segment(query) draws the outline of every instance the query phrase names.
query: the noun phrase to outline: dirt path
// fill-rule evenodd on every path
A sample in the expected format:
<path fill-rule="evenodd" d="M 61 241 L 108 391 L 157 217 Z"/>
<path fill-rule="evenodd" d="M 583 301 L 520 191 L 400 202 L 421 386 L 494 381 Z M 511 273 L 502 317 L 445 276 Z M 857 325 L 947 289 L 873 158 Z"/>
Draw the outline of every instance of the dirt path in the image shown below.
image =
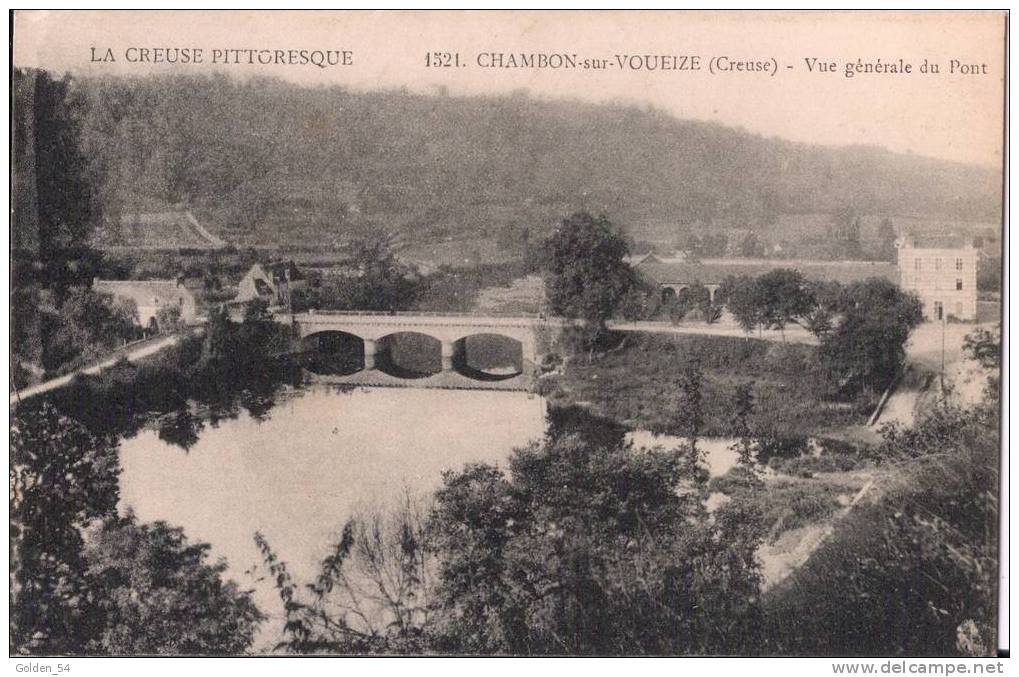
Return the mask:
<path fill-rule="evenodd" d="M 831 537 L 838 522 L 851 512 L 853 508 L 871 492 L 877 479 L 870 471 L 856 476 L 868 478 L 866 482 L 853 496 L 847 504 L 826 521 L 807 525 L 784 533 L 773 543 L 765 543 L 758 550 L 758 556 L 761 560 L 763 581 L 761 590 L 767 590 L 780 582 L 805 563 L 813 553 Z"/>
<path fill-rule="evenodd" d="M 876 423 L 883 423 L 894 422 L 906 426 L 910 426 L 914 423 L 917 403 L 922 392 L 914 389 L 905 389 L 900 388 L 890 396 Z"/>

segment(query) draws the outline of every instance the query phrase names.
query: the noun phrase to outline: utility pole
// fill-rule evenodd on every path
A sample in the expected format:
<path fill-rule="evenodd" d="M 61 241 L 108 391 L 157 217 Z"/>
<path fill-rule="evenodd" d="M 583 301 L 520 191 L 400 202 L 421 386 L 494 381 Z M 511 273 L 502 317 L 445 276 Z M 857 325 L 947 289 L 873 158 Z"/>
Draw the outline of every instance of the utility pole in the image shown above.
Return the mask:
<path fill-rule="evenodd" d="M 944 390 L 945 386 L 944 382 L 945 368 L 945 341 L 946 321 L 944 316 L 942 316 L 941 321 L 942 328 L 941 337 L 941 371 L 940 376 L 942 397 L 944 397 Z"/>

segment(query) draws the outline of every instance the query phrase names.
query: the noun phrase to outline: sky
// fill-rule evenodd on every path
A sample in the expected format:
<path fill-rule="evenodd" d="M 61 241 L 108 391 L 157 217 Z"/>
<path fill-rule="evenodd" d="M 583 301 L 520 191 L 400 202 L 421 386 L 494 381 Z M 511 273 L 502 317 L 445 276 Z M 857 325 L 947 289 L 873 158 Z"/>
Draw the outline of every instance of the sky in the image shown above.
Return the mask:
<path fill-rule="evenodd" d="M 471 12 L 360 11 L 356 12 L 294 11 L 37 11 L 15 13 L 14 65 L 89 75 L 142 75 L 159 72 L 225 72 L 237 77 L 272 76 L 310 86 L 341 85 L 360 90 L 404 88 L 414 92 L 459 95 L 504 94 L 525 89 L 534 97 L 650 105 L 679 117 L 717 122 L 767 136 L 828 145 L 876 145 L 895 151 L 1001 168 L 1004 84 L 1004 14 L 1000 12 L 818 12 L 511 11 Z M 338 50 L 350 52 L 348 66 L 209 64 L 215 49 L 288 50 Z M 485 68 L 495 54 L 567 54 L 606 61 L 613 67 L 596 70 L 570 69 Z M 143 48 L 203 49 L 203 64 L 173 65 L 126 62 Z M 701 70 L 637 70 L 615 67 L 619 58 L 664 54 L 675 68 L 689 67 L 696 56 Z M 845 78 L 845 64 L 878 61 L 912 64 L 912 74 L 861 74 Z M 774 64 L 776 72 L 709 72 L 720 59 Z M 458 53 L 462 67 L 426 67 L 426 53 Z M 836 64 L 835 72 L 809 72 L 806 60 Z M 918 72 L 924 61 L 941 66 L 938 75 Z M 977 73 L 949 72 L 953 60 Z M 110 49 L 116 62 L 97 62 Z"/>

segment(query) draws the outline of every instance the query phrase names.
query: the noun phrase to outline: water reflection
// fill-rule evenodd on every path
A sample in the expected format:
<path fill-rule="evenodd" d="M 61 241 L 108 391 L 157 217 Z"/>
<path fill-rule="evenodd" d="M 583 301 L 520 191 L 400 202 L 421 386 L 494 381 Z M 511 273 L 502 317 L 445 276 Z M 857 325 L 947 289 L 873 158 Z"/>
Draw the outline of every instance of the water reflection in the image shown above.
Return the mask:
<path fill-rule="evenodd" d="M 262 531 L 275 550 L 287 561 L 297 580 L 312 580 L 321 559 L 349 516 L 362 509 L 388 506 L 404 494 L 425 495 L 439 486 L 443 470 L 459 470 L 468 462 L 491 462 L 504 467 L 512 449 L 541 438 L 545 430 L 544 401 L 527 393 L 409 389 L 334 389 L 322 387 L 280 392 L 269 417 L 260 418 L 250 411 L 201 428 L 190 413 L 176 412 L 156 429 L 145 429 L 121 443 L 121 509 L 132 507 L 142 521 L 164 520 L 183 527 L 190 539 L 210 542 L 213 556 L 228 558 L 228 575 L 245 587 L 256 587 L 256 602 L 267 612 L 278 615 L 279 600 L 269 582 L 258 583 L 244 571 L 261 560 L 252 538 L 255 531 Z M 186 455 L 173 445 L 186 446 Z"/>
<path fill-rule="evenodd" d="M 736 440 L 732 438 L 713 437 L 715 438 L 699 438 L 697 442 L 697 448 L 701 452 L 704 463 L 711 478 L 723 475 L 736 465 L 739 459 L 738 454 L 733 448 Z M 687 443 L 686 439 L 678 436 L 660 435 L 642 430 L 637 430 L 627 434 L 628 439 L 637 447 L 648 447 L 661 446 L 667 448 L 673 448 Z"/>
<path fill-rule="evenodd" d="M 288 564 L 296 580 L 313 580 L 323 557 L 350 516 L 386 510 L 407 495 L 424 499 L 441 484 L 443 471 L 457 471 L 470 462 L 487 462 L 506 468 L 510 452 L 535 440 L 577 433 L 591 446 L 617 446 L 628 439 L 638 446 L 679 446 L 684 440 L 628 431 L 621 425 L 593 416 L 578 406 L 546 411 L 543 399 L 521 392 L 408 389 L 372 389 L 348 386 L 244 391 L 226 407 L 192 404 L 160 417 L 156 423 L 121 441 L 121 509 L 133 508 L 141 521 L 163 520 L 182 527 L 191 539 L 211 543 L 213 557 L 227 558 L 227 576 L 255 590 L 256 603 L 274 619 L 267 623 L 258 648 L 265 651 L 279 637 L 280 599 L 269 581 L 261 581 L 248 571 L 262 563 L 252 535 L 258 530 Z M 701 440 L 711 475 L 723 474 L 736 461 L 730 440 Z"/>

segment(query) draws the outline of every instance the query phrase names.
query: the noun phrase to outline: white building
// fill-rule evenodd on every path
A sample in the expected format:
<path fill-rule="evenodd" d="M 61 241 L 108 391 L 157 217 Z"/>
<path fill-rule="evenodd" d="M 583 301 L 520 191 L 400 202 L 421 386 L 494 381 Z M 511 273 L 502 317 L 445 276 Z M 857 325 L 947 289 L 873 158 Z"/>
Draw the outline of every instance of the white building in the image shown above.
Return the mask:
<path fill-rule="evenodd" d="M 95 278 L 92 287 L 94 291 L 112 295 L 115 299 L 133 302 L 137 310 L 136 321 L 142 328 L 155 331 L 166 329 L 158 327 L 158 316 L 161 309 L 168 306 L 174 306 L 179 309 L 181 321 L 187 324 L 194 324 L 197 319 L 197 304 L 194 294 L 179 280 L 112 281 Z"/>
<path fill-rule="evenodd" d="M 921 299 L 925 319 L 932 321 L 952 319 L 972 321 L 977 318 L 977 300 L 976 273 L 978 250 L 971 243 L 926 243 L 928 246 L 920 247 L 912 237 L 904 237 L 897 242 L 901 289 L 914 292 Z"/>

